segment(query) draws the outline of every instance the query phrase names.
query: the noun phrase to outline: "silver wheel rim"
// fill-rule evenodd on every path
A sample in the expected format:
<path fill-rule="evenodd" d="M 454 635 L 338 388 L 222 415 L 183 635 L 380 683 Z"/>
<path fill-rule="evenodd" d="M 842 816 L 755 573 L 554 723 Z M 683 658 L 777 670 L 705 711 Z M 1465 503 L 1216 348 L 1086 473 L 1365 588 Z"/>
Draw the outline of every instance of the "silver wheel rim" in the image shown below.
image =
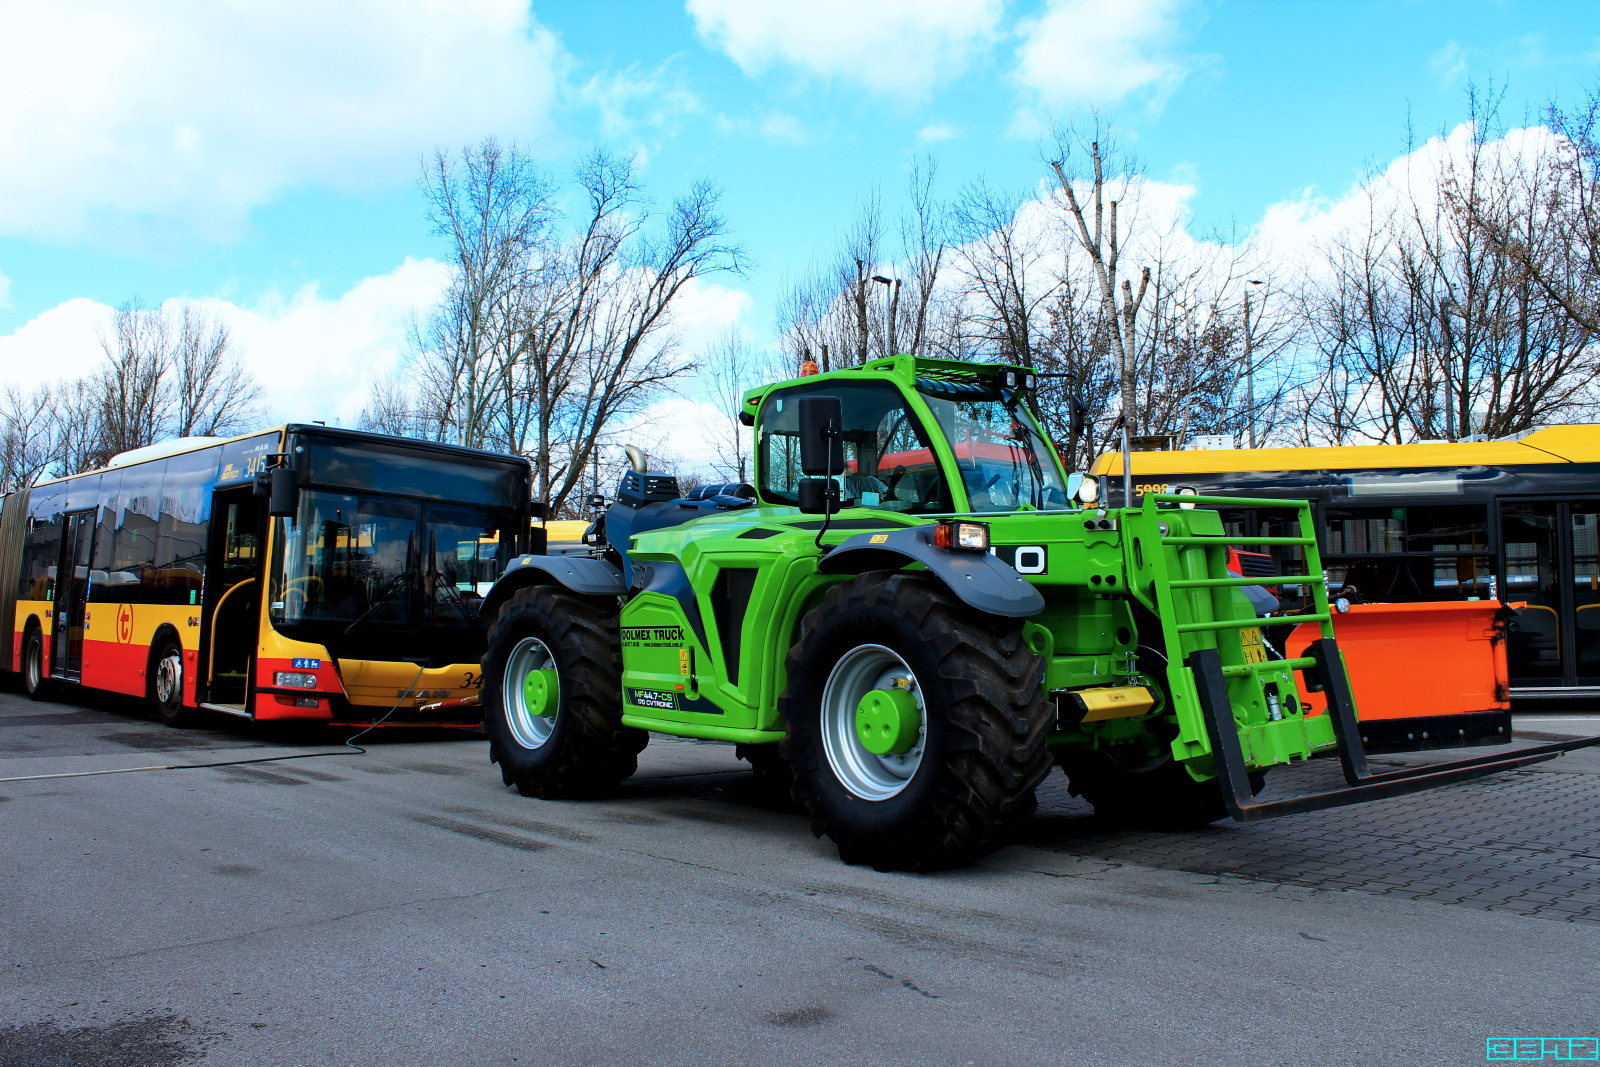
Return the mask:
<path fill-rule="evenodd" d="M 34 640 L 29 643 L 27 653 L 28 686 L 30 690 L 37 689 L 42 681 L 42 641 Z"/>
<path fill-rule="evenodd" d="M 852 648 L 834 665 L 824 686 L 821 710 L 821 732 L 826 758 L 836 778 L 851 794 L 869 801 L 882 801 L 896 796 L 906 788 L 920 766 L 926 741 L 927 715 L 922 692 L 911 669 L 898 654 L 881 645 L 871 644 Z M 913 748 L 902 755 L 878 756 L 867 749 L 856 734 L 856 713 L 861 700 L 870 690 L 907 688 L 915 698 L 923 719 Z"/>
<path fill-rule="evenodd" d="M 519 641 L 509 657 L 502 681 L 502 692 L 508 726 L 518 743 L 528 749 L 537 749 L 548 741 L 554 730 L 556 717 L 536 714 L 527 704 L 524 694 L 523 680 L 530 671 L 556 668 L 555 659 L 549 648 L 540 639 L 529 637 Z M 560 706 L 559 683 L 556 694 L 556 707 Z"/>
<path fill-rule="evenodd" d="M 180 655 L 174 652 L 162 657 L 158 664 L 155 685 L 157 701 L 164 706 L 176 703 L 181 699 L 182 683 L 182 664 Z"/>

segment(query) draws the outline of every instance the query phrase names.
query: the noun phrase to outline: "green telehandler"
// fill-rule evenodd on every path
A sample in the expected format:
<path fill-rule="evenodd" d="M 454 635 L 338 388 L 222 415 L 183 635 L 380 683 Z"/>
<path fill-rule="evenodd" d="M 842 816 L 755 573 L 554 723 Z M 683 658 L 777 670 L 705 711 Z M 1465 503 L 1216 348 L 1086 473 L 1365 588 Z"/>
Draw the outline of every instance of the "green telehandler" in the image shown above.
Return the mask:
<path fill-rule="evenodd" d="M 1055 764 L 1101 815 L 1124 825 L 1186 829 L 1231 816 L 1243 821 L 1397 795 L 1551 758 L 1589 739 L 1379 775 L 1368 769 L 1331 617 L 1308 503 L 1147 493 L 1137 507 L 1106 508 L 1107 486 L 1067 474 L 1038 425 L 1028 368 L 898 356 L 751 390 L 738 418 L 755 429 L 755 484 L 705 486 L 681 495 L 674 477 L 650 471 L 637 450 L 612 503 L 586 533 L 583 553 L 524 555 L 512 561 L 482 604 L 491 628 L 483 668 L 484 724 L 504 780 L 526 795 L 549 798 L 606 795 L 632 774 L 650 732 L 731 742 L 761 775 L 785 784 L 846 862 L 920 871 L 960 864 L 995 848 L 1034 809 L 1034 790 Z M 1230 538 L 1211 505 L 1287 508 L 1299 522 L 1292 536 L 1249 538 L 1303 564 L 1299 574 L 1244 578 L 1228 571 Z M 1264 586 L 1307 588 L 1296 623 L 1318 623 L 1323 634 L 1302 658 L 1282 659 L 1262 639 L 1256 605 Z M 1326 753 L 1342 760 L 1346 787 L 1312 795 L 1257 800 L 1268 769 Z M 1297 698 L 1294 671 L 1329 698 L 1327 714 L 1310 715 Z"/>

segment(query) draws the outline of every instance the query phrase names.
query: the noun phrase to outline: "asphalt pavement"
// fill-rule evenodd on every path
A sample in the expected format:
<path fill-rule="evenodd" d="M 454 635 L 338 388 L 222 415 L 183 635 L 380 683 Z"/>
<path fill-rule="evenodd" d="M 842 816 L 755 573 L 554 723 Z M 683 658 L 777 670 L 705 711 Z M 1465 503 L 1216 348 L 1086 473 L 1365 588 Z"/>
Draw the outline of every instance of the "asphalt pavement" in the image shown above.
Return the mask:
<path fill-rule="evenodd" d="M 305 1065 L 1052 1064 L 1448 1065 L 1485 1063 L 1487 1038 L 1573 1038 L 1600 1034 L 1600 758 L 1593 752 L 1416 797 L 1186 835 L 1129 834 L 1102 827 L 1054 774 L 1019 841 L 968 869 L 931 875 L 888 874 L 843 865 L 801 816 L 765 793 L 729 746 L 654 738 L 620 797 L 587 803 L 526 800 L 503 787 L 478 736 L 388 732 L 368 752 L 266 764 L 0 783 L 0 1066 Z M 324 737 L 259 735 L 243 722 L 175 732 L 140 717 L 135 703 L 93 695 L 40 704 L 0 692 L 0 777 L 179 763 L 207 763 L 330 749 Z M 1316 786 L 1330 771 L 1322 760 L 1274 777 L 1274 791 Z M 1537 733 L 1582 732 L 1559 717 Z"/>

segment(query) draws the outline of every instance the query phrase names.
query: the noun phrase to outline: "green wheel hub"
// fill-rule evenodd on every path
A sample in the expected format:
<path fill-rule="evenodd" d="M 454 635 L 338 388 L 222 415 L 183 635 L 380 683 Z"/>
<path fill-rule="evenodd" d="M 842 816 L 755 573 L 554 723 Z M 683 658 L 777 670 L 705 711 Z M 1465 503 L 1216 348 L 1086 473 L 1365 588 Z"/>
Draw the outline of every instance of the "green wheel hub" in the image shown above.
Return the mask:
<path fill-rule="evenodd" d="M 908 689 L 872 689 L 861 698 L 856 710 L 855 728 L 858 739 L 868 751 L 878 756 L 899 755 L 909 752 L 918 740 L 922 717 L 916 698 Z"/>
<path fill-rule="evenodd" d="M 555 669 L 530 669 L 524 676 L 522 686 L 523 703 L 529 715 L 540 717 L 550 717 L 556 715 L 558 700 L 558 686 Z"/>

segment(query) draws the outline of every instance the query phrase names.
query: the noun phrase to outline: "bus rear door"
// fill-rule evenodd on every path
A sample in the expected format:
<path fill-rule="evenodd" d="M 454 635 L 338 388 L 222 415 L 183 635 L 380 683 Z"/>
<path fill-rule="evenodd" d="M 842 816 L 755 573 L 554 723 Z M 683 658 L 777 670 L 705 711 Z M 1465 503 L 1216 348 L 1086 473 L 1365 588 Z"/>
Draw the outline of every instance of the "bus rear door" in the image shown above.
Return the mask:
<path fill-rule="evenodd" d="M 1581 695 L 1572 689 L 1600 689 L 1600 544 L 1596 544 L 1600 521 L 1600 501 L 1505 501 L 1500 506 L 1501 573 L 1505 580 L 1499 596 L 1506 602 L 1526 602 L 1527 608 L 1509 625 L 1508 664 L 1513 695 Z"/>
<path fill-rule="evenodd" d="M 88 597 L 96 511 L 92 509 L 66 515 L 55 587 L 55 621 L 50 675 L 75 681 L 81 678 L 85 614 Z"/>

